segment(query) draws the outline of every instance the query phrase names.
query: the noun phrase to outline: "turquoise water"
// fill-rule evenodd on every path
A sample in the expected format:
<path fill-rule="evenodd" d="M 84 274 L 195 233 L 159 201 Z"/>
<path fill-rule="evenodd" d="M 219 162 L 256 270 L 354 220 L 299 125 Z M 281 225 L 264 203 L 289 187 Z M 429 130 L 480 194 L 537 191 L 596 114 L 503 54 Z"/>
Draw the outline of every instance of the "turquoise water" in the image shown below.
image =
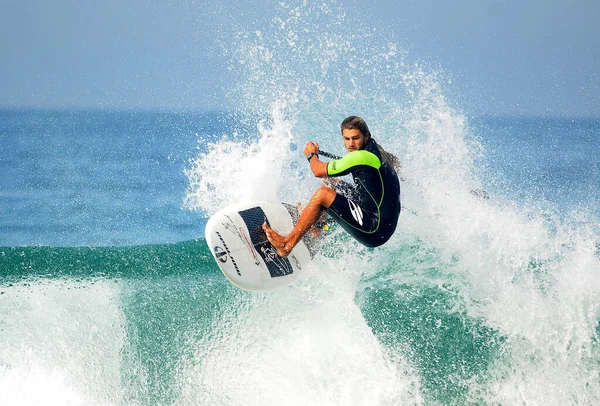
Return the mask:
<path fill-rule="evenodd" d="M 408 63 L 400 51 L 402 44 L 390 44 L 384 34 L 366 28 L 349 34 L 339 22 L 340 15 L 311 5 L 292 10 L 282 6 L 277 18 L 231 38 L 234 113 L 187 112 L 0 110 L 0 404 L 162 405 L 270 405 L 523 404 L 532 405 L 597 404 L 600 400 L 599 370 L 600 250 L 598 230 L 600 119 L 553 117 L 471 117 L 448 102 L 442 74 Z M 306 201 L 319 182 L 312 178 L 301 151 L 308 140 L 316 140 L 324 150 L 342 154 L 337 125 L 348 114 L 360 114 L 367 120 L 375 138 L 401 159 L 403 210 L 396 235 L 381 249 L 362 248 L 337 229 L 328 236 L 325 247 L 297 283 L 279 291 L 262 294 L 246 292 L 231 286 L 216 267 L 202 237 L 207 216 L 227 203 L 244 200 Z"/>
<path fill-rule="evenodd" d="M 527 176 L 508 178 L 517 166 L 490 174 L 488 187 L 498 185 L 497 179 L 519 186 L 518 193 L 487 190 L 489 198 L 475 196 L 468 187 L 459 196 L 466 209 L 457 204 L 451 190 L 430 189 L 410 179 L 403 182 L 404 209 L 398 233 L 385 247 L 375 250 L 362 249 L 339 232 L 329 237 L 329 243 L 300 282 L 284 290 L 267 294 L 246 293 L 229 284 L 215 265 L 201 234 L 210 206 L 198 211 L 185 208 L 194 202 L 195 189 L 186 187 L 184 170 L 166 160 L 154 170 L 166 178 L 160 184 L 180 185 L 178 190 L 155 188 L 155 178 L 147 179 L 148 190 L 135 186 L 169 148 L 159 144 L 152 153 L 122 158 L 121 165 L 130 169 L 117 179 L 94 155 L 111 155 L 114 144 L 89 156 L 68 177 L 82 179 L 75 183 L 55 175 L 53 185 L 31 180 L 48 172 L 27 169 L 28 189 L 6 187 L 12 182 L 20 186 L 23 182 L 4 178 L 3 195 L 20 196 L 3 202 L 2 213 L 4 248 L 0 248 L 1 378 L 3 404 L 66 404 L 267 404 L 280 402 L 322 404 L 510 404 L 523 396 L 525 404 L 549 400 L 549 404 L 591 404 L 598 395 L 598 250 L 593 208 L 586 211 L 572 194 L 595 193 L 591 185 L 558 187 L 552 201 L 541 199 L 537 190 L 550 190 L 557 178 L 529 183 L 538 166 L 555 165 L 556 155 L 550 164 L 538 160 Z M 73 114 L 29 111 L 23 116 L 59 120 L 69 128 Z M 70 196 L 79 196 L 79 215 L 69 229 L 57 227 L 70 214 Z M 131 201 L 112 205 L 113 183 L 120 183 L 119 195 L 130 186 L 135 192 Z M 54 150 L 52 156 L 39 152 L 47 167 L 59 167 L 70 158 Z M 49 137 L 66 145 L 77 145 L 77 134 L 57 131 Z M 49 213 L 14 210 L 19 204 L 54 208 Z M 100 224 L 88 219 L 115 212 Z M 195 152 L 200 160 L 211 159 L 205 151 Z M 143 211 L 135 197 L 146 194 Z M 186 167 L 191 178 L 195 167 L 193 160 Z M 254 162 L 256 151 L 242 157 Z M 311 180 L 299 174 L 301 186 Z M 237 154 L 226 147 L 223 157 Z M 98 117 L 97 125 L 111 124 Z M 486 161 L 493 167 L 495 155 Z M 104 172 L 108 179 L 95 178 Z"/>

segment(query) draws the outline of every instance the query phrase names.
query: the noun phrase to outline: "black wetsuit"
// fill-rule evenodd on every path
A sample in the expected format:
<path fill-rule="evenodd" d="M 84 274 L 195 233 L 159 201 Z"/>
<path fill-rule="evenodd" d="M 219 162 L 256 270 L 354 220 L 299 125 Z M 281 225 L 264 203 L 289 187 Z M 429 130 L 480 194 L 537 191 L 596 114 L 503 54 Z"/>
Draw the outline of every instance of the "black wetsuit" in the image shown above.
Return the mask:
<path fill-rule="evenodd" d="M 351 151 L 342 158 L 328 162 L 327 171 L 328 176 L 340 176 L 352 174 L 354 181 L 354 185 L 344 182 L 342 187 L 336 187 L 337 196 L 331 206 L 327 209 L 329 214 L 351 235 L 362 244 L 369 247 L 377 247 L 387 242 L 394 232 L 396 228 L 401 207 L 400 202 L 400 187 L 398 177 L 391 163 L 384 159 L 375 141 L 371 138 L 362 150 Z"/>

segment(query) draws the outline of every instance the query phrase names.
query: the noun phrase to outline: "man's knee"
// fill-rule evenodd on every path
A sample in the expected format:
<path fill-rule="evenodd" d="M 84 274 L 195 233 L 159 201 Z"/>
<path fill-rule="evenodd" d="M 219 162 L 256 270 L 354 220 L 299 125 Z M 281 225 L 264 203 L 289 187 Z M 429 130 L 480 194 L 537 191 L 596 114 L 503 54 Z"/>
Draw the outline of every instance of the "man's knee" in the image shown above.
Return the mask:
<path fill-rule="evenodd" d="M 323 185 L 316 191 L 315 196 L 318 200 L 319 203 L 323 206 L 328 208 L 333 202 L 336 196 L 336 192 L 332 189 Z"/>

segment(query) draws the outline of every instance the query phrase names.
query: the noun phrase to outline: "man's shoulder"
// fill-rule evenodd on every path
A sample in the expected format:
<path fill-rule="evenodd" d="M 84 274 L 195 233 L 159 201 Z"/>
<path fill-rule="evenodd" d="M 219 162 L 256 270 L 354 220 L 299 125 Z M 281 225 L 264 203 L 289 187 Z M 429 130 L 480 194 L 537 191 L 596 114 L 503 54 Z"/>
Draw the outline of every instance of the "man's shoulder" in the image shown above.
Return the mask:
<path fill-rule="evenodd" d="M 363 167 L 373 166 L 377 167 L 380 165 L 379 160 L 375 158 L 373 153 L 365 149 L 349 152 L 339 159 L 333 160 L 328 163 L 328 175 L 336 175 L 352 173 L 365 169 Z"/>
<path fill-rule="evenodd" d="M 365 167 L 372 167 L 378 169 L 382 164 L 380 155 L 377 151 L 377 146 L 374 151 L 366 147 L 362 149 L 350 152 L 346 155 L 349 159 L 347 160 L 352 163 L 352 165 L 357 167 L 357 170 L 362 169 Z"/>

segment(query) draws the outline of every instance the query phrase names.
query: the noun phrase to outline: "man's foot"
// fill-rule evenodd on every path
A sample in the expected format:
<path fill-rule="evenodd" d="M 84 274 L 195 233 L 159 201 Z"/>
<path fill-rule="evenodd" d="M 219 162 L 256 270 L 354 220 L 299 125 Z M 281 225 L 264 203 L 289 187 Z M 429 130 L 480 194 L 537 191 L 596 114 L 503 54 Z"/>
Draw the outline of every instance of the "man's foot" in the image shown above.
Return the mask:
<path fill-rule="evenodd" d="M 270 227 L 265 222 L 262 227 L 269 241 L 273 246 L 276 250 L 278 255 L 281 257 L 287 257 L 292 249 L 289 250 L 285 248 L 287 242 L 285 238 L 276 232 Z"/>

